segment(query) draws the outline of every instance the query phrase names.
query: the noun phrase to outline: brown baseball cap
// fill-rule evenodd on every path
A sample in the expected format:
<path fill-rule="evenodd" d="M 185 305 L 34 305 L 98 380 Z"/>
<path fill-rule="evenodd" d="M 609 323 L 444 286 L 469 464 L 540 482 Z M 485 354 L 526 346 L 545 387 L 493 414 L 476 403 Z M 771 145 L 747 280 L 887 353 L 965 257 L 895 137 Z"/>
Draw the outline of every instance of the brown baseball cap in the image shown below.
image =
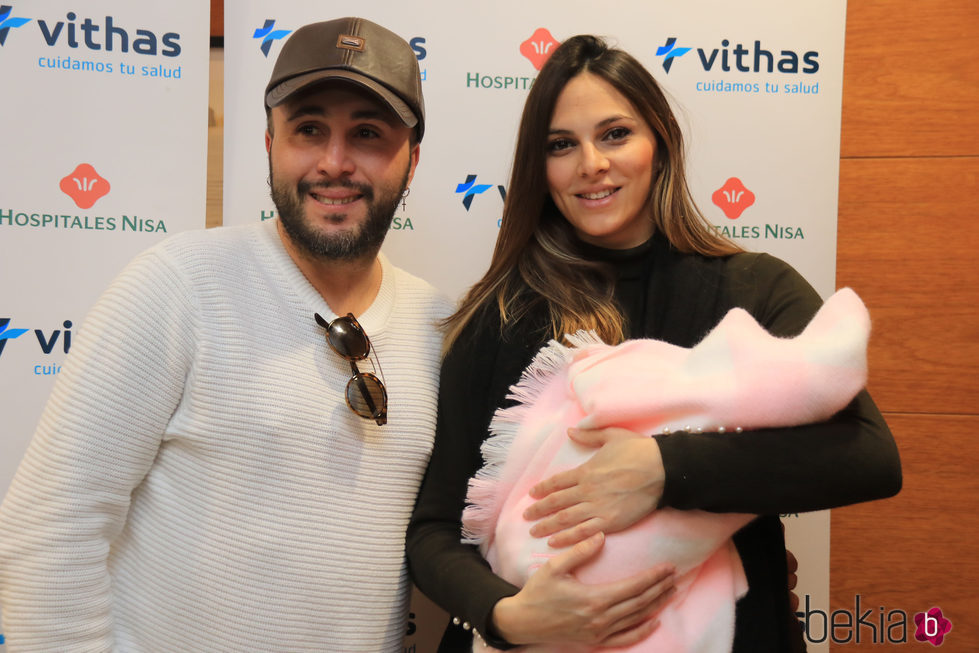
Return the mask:
<path fill-rule="evenodd" d="M 275 64 L 265 92 L 265 106 L 270 109 L 280 104 L 296 92 L 326 80 L 346 80 L 371 91 L 390 107 L 406 126 L 416 128 L 419 142 L 424 132 L 424 104 L 421 79 L 416 55 L 410 45 L 394 32 L 363 18 L 348 17 L 306 25 L 296 30 L 285 42 Z"/>

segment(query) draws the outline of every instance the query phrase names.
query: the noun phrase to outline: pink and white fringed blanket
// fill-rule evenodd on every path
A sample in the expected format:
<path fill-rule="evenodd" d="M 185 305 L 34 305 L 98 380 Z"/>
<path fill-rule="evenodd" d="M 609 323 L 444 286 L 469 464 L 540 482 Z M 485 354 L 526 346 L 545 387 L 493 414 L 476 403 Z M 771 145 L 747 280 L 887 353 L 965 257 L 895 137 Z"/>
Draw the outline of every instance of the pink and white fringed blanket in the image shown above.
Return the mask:
<path fill-rule="evenodd" d="M 549 548 L 545 538 L 532 538 L 522 513 L 533 501 L 527 493 L 534 484 L 556 473 L 582 464 L 595 452 L 568 439 L 567 428 L 624 427 L 645 435 L 682 430 L 698 433 L 797 425 L 825 420 L 848 404 L 866 383 L 866 349 L 871 324 L 865 306 L 853 291 L 845 288 L 829 298 L 800 336 L 784 340 L 768 334 L 744 309 L 733 309 L 698 345 L 688 349 L 653 340 L 633 340 L 613 347 L 599 342 L 592 334 L 580 333 L 569 338 L 570 347 L 551 341 L 537 356 L 511 391 L 518 404 L 496 412 L 482 449 L 485 465 L 470 482 L 463 522 L 463 541 L 477 544 L 497 574 L 520 587 L 556 550 Z M 746 579 L 731 536 L 755 516 L 744 514 L 721 514 L 663 508 L 622 532 L 610 534 L 598 558 L 578 570 L 578 578 L 585 583 L 612 581 L 665 561 L 677 568 L 677 592 L 659 615 L 661 625 L 650 637 L 626 650 L 648 652 L 727 653 L 733 644 L 735 601 L 747 591 Z M 590 648 L 564 645 L 524 647 L 535 653 L 576 653 Z M 491 650 L 478 638 L 474 650 Z"/>

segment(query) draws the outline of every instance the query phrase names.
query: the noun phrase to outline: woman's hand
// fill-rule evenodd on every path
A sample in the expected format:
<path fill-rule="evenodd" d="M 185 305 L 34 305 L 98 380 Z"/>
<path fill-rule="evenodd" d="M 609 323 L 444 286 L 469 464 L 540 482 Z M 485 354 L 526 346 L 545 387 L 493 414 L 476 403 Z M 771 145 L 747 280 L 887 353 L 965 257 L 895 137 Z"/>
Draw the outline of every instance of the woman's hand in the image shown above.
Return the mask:
<path fill-rule="evenodd" d="M 538 500 L 525 511 L 524 516 L 529 521 L 539 521 L 530 530 L 531 535 L 538 537 L 551 536 L 547 543 L 554 548 L 563 548 L 584 540 L 599 532 L 614 533 L 629 527 L 655 510 L 663 493 L 665 473 L 657 440 L 620 428 L 607 428 L 598 430 L 569 429 L 569 436 L 579 444 L 600 448 L 589 460 L 578 467 L 555 475 L 539 483 L 531 489 L 530 495 Z"/>
<path fill-rule="evenodd" d="M 492 622 L 496 633 L 512 644 L 573 642 L 606 647 L 631 645 L 648 637 L 659 624 L 653 617 L 666 603 L 674 592 L 674 568 L 665 564 L 642 571 L 625 580 L 599 584 L 586 584 L 576 580 L 573 570 L 597 555 L 604 544 L 604 534 L 598 533 L 550 559 L 531 576 L 527 583 L 516 595 L 502 599 L 493 607 Z"/>

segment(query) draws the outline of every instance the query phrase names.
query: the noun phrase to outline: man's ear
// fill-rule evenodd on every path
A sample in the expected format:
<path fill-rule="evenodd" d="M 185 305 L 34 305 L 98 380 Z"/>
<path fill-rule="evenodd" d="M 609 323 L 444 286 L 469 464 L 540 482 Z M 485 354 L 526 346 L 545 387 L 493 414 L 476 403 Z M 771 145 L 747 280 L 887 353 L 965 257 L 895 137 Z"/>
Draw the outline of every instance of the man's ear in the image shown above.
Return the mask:
<path fill-rule="evenodd" d="M 267 130 L 266 129 L 265 136 L 265 145 L 267 153 L 269 153 L 272 139 L 271 133 Z"/>
<path fill-rule="evenodd" d="M 410 159 L 410 165 L 407 185 L 410 185 L 414 175 L 414 173 L 420 158 L 420 144 L 416 144 L 411 148 Z"/>

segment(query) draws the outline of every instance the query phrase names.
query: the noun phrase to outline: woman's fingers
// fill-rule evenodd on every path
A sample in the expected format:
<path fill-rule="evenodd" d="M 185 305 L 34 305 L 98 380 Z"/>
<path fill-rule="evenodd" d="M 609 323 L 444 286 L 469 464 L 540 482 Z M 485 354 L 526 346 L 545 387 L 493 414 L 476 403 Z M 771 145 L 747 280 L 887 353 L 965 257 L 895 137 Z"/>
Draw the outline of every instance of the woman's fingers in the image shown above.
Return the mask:
<path fill-rule="evenodd" d="M 604 533 L 599 533 L 580 542 L 568 550 L 552 558 L 547 564 L 555 575 L 568 575 L 575 569 L 595 557 L 601 550 L 604 544 Z"/>
<path fill-rule="evenodd" d="M 607 612 L 611 616 L 621 612 L 623 616 L 612 622 L 609 628 L 610 636 L 600 643 L 604 646 L 621 646 L 641 641 L 659 624 L 655 616 L 672 598 L 676 591 L 673 569 L 665 565 L 658 570 L 655 577 L 659 579 L 640 594 L 626 599 Z"/>

